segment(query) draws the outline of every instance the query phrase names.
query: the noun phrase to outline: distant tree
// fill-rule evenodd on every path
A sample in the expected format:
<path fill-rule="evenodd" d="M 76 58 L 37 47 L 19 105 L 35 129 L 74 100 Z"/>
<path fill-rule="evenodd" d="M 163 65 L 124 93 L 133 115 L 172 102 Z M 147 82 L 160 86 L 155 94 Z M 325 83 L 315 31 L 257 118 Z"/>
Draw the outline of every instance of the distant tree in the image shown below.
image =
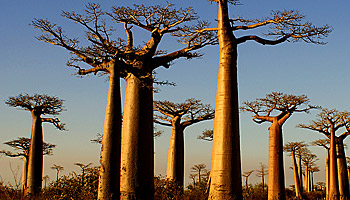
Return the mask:
<path fill-rule="evenodd" d="M 269 199 L 285 199 L 285 194 L 283 158 L 283 143 L 282 126 L 291 115 L 296 112 L 308 112 L 312 109 L 318 108 L 317 107 L 309 104 L 309 100 L 306 95 L 300 95 L 300 96 L 284 94 L 280 92 L 274 92 L 270 94 L 267 94 L 265 98 L 257 98 L 257 100 L 249 102 L 247 101 L 243 103 L 241 110 L 253 113 L 253 121 L 259 124 L 270 121 L 271 125 L 269 128 L 269 158 L 268 193 Z M 271 116 L 272 114 L 276 114 L 275 116 Z"/>
<path fill-rule="evenodd" d="M 305 175 L 304 188 L 306 192 L 311 192 L 313 187 L 312 184 L 311 173 L 311 169 L 314 164 L 315 161 L 318 160 L 316 155 L 311 153 L 310 151 L 305 151 L 303 155 L 302 156 L 302 160 L 304 164 L 305 168 Z"/>
<path fill-rule="evenodd" d="M 318 28 L 308 21 L 304 21 L 305 16 L 294 10 L 288 11 L 273 11 L 270 16 L 259 19 L 248 19 L 241 17 L 237 17 L 233 19 L 229 19 L 228 3 L 237 4 L 239 0 L 209 0 L 218 3 L 218 27 L 210 29 L 218 31 L 220 53 L 215 112 L 213 149 L 211 166 L 212 177 L 209 196 L 209 200 L 214 199 L 242 199 L 241 176 L 239 121 L 237 73 L 238 45 L 242 44 L 248 41 L 254 41 L 263 45 L 276 45 L 288 41 L 304 41 L 308 43 L 323 44 L 321 40 L 331 32 L 331 28 L 327 25 Z M 261 37 L 254 34 L 242 34 L 242 32 L 246 32 L 263 27 L 269 27 L 271 31 L 263 35 L 275 37 L 275 39 Z M 280 193 L 276 190 L 276 195 L 269 195 L 269 199 L 273 199 Z"/>
<path fill-rule="evenodd" d="M 85 184 L 85 173 L 88 168 L 89 170 L 89 167 L 93 164 L 91 163 L 86 164 L 80 163 L 74 163 L 74 165 L 76 165 L 80 167 L 82 172 L 81 178 L 81 182 L 82 188 Z"/>
<path fill-rule="evenodd" d="M 28 165 L 27 186 L 25 191 L 26 195 L 35 196 L 39 194 L 41 190 L 42 185 L 43 151 L 43 134 L 42 123 L 47 122 L 53 124 L 57 129 L 61 130 L 65 130 L 64 127 L 65 124 L 61 123 L 58 118 L 45 118 L 41 115 L 51 115 L 55 116 L 60 114 L 63 110 L 63 100 L 57 97 L 53 96 L 37 94 L 32 95 L 24 94 L 20 94 L 17 96 L 11 97 L 4 103 L 11 107 L 18 107 L 24 110 L 31 112 L 33 122 L 32 123 L 32 130 L 30 142 L 29 157 Z"/>
<path fill-rule="evenodd" d="M 343 140 L 347 137 L 349 130 L 348 131 L 350 113 L 345 111 L 341 112 L 335 109 L 330 110 L 325 108 L 317 115 L 317 119 L 312 121 L 311 125 L 299 124 L 298 127 L 307 129 L 315 131 L 323 134 L 330 139 L 330 153 L 329 180 L 329 188 L 328 195 L 327 199 L 343 199 L 349 198 L 349 185 L 347 172 Z M 348 130 L 339 136 L 337 137 L 335 133 L 341 128 L 345 128 Z"/>
<path fill-rule="evenodd" d="M 311 187 L 311 191 L 314 191 L 315 189 L 314 178 L 314 174 L 315 172 L 319 172 L 320 171 L 319 167 L 314 164 L 314 166 L 311 165 L 310 170 L 309 168 L 310 172 L 310 180 L 311 184 L 310 182 Z"/>
<path fill-rule="evenodd" d="M 317 140 L 312 142 L 311 144 L 315 146 L 319 146 L 325 148 L 326 150 L 326 166 L 325 164 L 326 170 L 326 197 L 328 197 L 329 187 L 330 187 L 329 184 L 330 168 L 329 170 L 330 159 L 329 161 L 330 154 L 330 150 L 329 146 L 330 144 L 330 140 L 328 139 L 319 139 Z"/>
<path fill-rule="evenodd" d="M 292 158 L 294 179 L 295 185 L 295 191 L 297 199 L 302 199 L 302 189 L 300 179 L 299 170 L 297 170 L 303 166 L 299 165 L 299 167 L 296 160 L 296 152 L 297 152 L 299 148 L 304 148 L 306 145 L 303 141 L 301 142 L 289 142 L 284 145 L 283 150 L 283 151 L 291 153 L 290 154 L 290 155 Z"/>
<path fill-rule="evenodd" d="M 47 186 L 47 182 L 49 182 L 50 178 L 48 175 L 45 175 L 43 178 L 44 184 L 44 188 L 48 187 Z"/>
<path fill-rule="evenodd" d="M 203 134 L 197 137 L 197 138 L 202 140 L 211 141 L 213 140 L 213 129 L 209 130 L 205 130 L 201 133 Z"/>
<path fill-rule="evenodd" d="M 53 164 L 54 165 L 50 167 L 51 169 L 56 170 L 56 182 L 58 182 L 59 178 L 59 173 L 62 171 L 64 171 L 64 167 L 59 165 Z"/>
<path fill-rule="evenodd" d="M 22 171 L 22 191 L 24 192 L 26 188 L 27 183 L 27 179 L 28 165 L 29 157 L 30 139 L 25 137 L 19 137 L 16 139 L 3 143 L 13 148 L 15 150 L 13 151 L 0 150 L 0 154 L 3 154 L 9 157 L 22 157 L 23 162 Z M 52 155 L 53 148 L 57 146 L 49 143 L 43 142 L 43 155 Z"/>
<path fill-rule="evenodd" d="M 251 171 L 247 171 L 242 174 L 243 177 L 245 177 L 245 188 L 248 189 L 248 179 L 250 175 L 255 171 L 253 170 L 249 170 Z"/>
<path fill-rule="evenodd" d="M 198 182 L 201 182 L 201 177 L 202 179 L 203 174 L 206 174 L 206 165 L 204 164 L 197 164 L 192 167 L 191 168 L 191 172 L 195 174 L 197 177 L 198 175 Z"/>
<path fill-rule="evenodd" d="M 260 164 L 260 168 L 254 171 L 256 171 L 256 174 L 259 178 L 260 176 L 262 181 L 261 183 L 263 191 L 264 193 L 265 183 L 264 178 L 268 173 L 267 166 L 265 164 L 261 163 Z"/>
<path fill-rule="evenodd" d="M 188 127 L 192 125 L 206 120 L 210 120 L 214 118 L 214 109 L 208 104 L 202 104 L 200 100 L 193 99 L 188 99 L 183 103 L 175 103 L 168 101 L 154 101 L 154 110 L 156 113 L 154 116 L 154 122 L 161 125 L 172 127 L 172 132 L 169 147 L 168 153 L 167 174 L 167 179 L 175 181 L 181 186 L 183 186 L 184 176 L 184 130 Z"/>
<path fill-rule="evenodd" d="M 103 137 L 103 150 L 101 154 L 101 183 L 98 199 L 108 198 L 112 195 L 119 196 L 119 183 L 122 196 L 139 196 L 146 199 L 153 197 L 154 160 L 153 125 L 153 111 L 152 107 L 153 101 L 153 71 L 162 66 L 169 69 L 171 61 L 181 58 L 193 58 L 201 56 L 194 51 L 208 45 L 217 44 L 217 39 L 212 32 L 196 32 L 199 30 L 208 27 L 208 22 L 198 21 L 198 17 L 192 8 L 180 9 L 174 9 L 172 4 L 151 6 L 137 5 L 130 7 L 113 7 L 111 12 L 103 12 L 98 4 L 89 3 L 86 7 L 85 14 L 81 15 L 74 12 L 63 12 L 62 16 L 86 28 L 86 38 L 91 44 L 86 47 L 81 47 L 78 39 L 70 39 L 65 33 L 61 27 L 42 19 L 36 19 L 31 23 L 34 27 L 39 29 L 45 34 L 37 39 L 45 42 L 63 47 L 74 55 L 69 65 L 77 68 L 79 75 L 102 72 L 110 74 L 110 84 Z M 157 48 L 165 35 L 171 35 L 178 39 L 184 46 L 183 48 L 169 53 Z M 126 89 L 122 132 L 123 132 L 122 142 L 120 141 L 121 113 L 120 88 L 119 82 L 120 76 L 126 80 Z M 107 26 L 105 17 L 110 17 L 116 24 L 123 25 L 126 33 L 126 40 L 121 37 L 113 40 L 112 34 L 115 29 Z M 134 45 L 133 29 L 142 29 L 150 39 L 142 45 Z M 119 168 L 119 160 L 121 160 L 121 180 L 117 172 L 113 174 L 113 169 Z M 91 65 L 91 69 L 85 69 L 76 62 L 81 62 Z M 119 142 L 121 143 L 121 159 L 115 159 L 119 156 Z M 194 21 L 198 23 L 185 25 L 185 23 Z"/>

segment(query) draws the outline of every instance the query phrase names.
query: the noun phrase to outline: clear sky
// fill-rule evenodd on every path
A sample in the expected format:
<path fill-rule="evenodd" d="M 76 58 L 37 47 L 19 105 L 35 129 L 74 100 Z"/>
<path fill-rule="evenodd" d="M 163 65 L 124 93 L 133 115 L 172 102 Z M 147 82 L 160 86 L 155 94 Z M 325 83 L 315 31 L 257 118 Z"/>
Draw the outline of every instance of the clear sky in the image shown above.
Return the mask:
<path fill-rule="evenodd" d="M 46 156 L 44 160 L 44 175 L 48 174 L 53 181 L 56 173 L 49 167 L 54 164 L 63 166 L 66 170 L 61 174 L 67 174 L 73 170 L 78 172 L 79 168 L 72 163 L 77 162 L 99 164 L 100 145 L 89 143 L 98 133 L 102 133 L 108 85 L 105 77 L 91 76 L 80 78 L 74 76 L 75 70 L 67 67 L 66 63 L 70 54 L 62 48 L 41 42 L 34 38 L 42 33 L 29 25 L 34 18 L 46 18 L 62 26 L 70 36 L 83 39 L 83 29 L 60 16 L 61 10 L 81 12 L 84 7 L 83 1 L 53 0 L 14 0 L 1 2 L 0 15 L 0 149 L 8 148 L 1 143 L 23 136 L 30 137 L 31 125 L 31 115 L 27 112 L 8 107 L 3 103 L 7 98 L 22 93 L 34 93 L 56 95 L 65 100 L 65 111 L 58 117 L 67 124 L 68 131 L 62 132 L 56 130 L 49 124 L 44 124 L 44 141 L 57 145 L 52 156 Z M 239 98 L 240 102 L 253 99 L 275 91 L 298 95 L 305 94 L 310 98 L 312 104 L 343 110 L 350 110 L 348 102 L 350 97 L 348 82 L 350 52 L 349 48 L 350 18 L 350 2 L 343 0 L 332 2 L 323 0 L 319 1 L 254 0 L 250 1 L 242 0 L 243 6 L 230 6 L 230 15 L 251 18 L 268 16 L 271 10 L 295 9 L 306 15 L 307 19 L 317 25 L 329 24 L 335 29 L 326 40 L 328 44 L 323 46 L 303 43 L 286 43 L 275 46 L 263 46 L 250 41 L 239 46 L 238 76 Z M 170 69 L 158 69 L 157 79 L 177 82 L 177 87 L 160 87 L 161 91 L 153 96 L 155 100 L 167 100 L 175 102 L 182 102 L 189 98 L 196 98 L 214 106 L 218 65 L 218 46 L 201 49 L 204 55 L 201 59 L 185 60 L 177 60 Z M 259 162 L 267 164 L 268 144 L 268 124 L 253 124 L 250 113 L 242 113 L 240 118 L 242 167 L 243 172 L 259 168 Z M 210 169 L 211 151 L 211 142 L 196 140 L 197 136 L 205 129 L 211 129 L 214 122 L 204 122 L 185 129 L 185 174 L 187 184 L 191 165 L 205 163 Z M 295 113 L 284 125 L 284 142 L 299 141 L 309 142 L 324 137 L 318 133 L 294 128 L 297 123 L 307 123 L 314 118 L 318 111 L 308 114 Z M 159 127 L 165 133 L 155 140 L 155 175 L 166 175 L 167 148 L 170 137 L 170 129 Z M 201 18 L 212 22 L 212 26 L 216 25 L 217 6 L 204 0 L 182 1 L 184 0 L 171 1 L 177 7 L 185 7 L 192 6 Z M 0 156 L 0 175 L 4 182 L 13 181 L 10 166 L 21 169 L 20 159 Z M 316 181 L 324 181 L 324 150 L 318 147 L 309 147 L 319 158 L 318 164 L 322 170 L 314 176 Z M 128 6 L 142 1 L 91 0 L 101 4 L 106 11 L 113 6 Z M 181 48 L 170 37 L 166 37 L 161 44 L 161 49 L 174 50 Z M 290 158 L 285 156 L 286 186 L 293 184 Z M 139 31 L 135 34 L 140 45 L 149 38 L 149 33 Z M 165 4 L 166 0 L 156 1 L 144 0 L 145 5 Z M 250 182 L 254 183 L 258 181 L 257 176 L 251 175 Z M 117 26 L 116 35 L 125 33 Z M 124 89 L 125 82 L 121 81 Z M 261 29 L 255 33 L 262 33 Z"/>

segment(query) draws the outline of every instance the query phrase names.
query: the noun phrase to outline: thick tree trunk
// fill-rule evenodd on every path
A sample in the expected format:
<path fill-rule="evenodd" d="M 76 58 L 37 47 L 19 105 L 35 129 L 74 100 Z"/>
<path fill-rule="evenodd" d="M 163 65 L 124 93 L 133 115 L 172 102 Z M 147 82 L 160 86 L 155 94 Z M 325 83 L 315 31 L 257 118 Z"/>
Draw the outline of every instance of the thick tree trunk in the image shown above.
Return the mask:
<path fill-rule="evenodd" d="M 28 158 L 27 156 L 23 156 L 22 158 L 23 162 L 22 171 L 22 192 L 24 192 L 26 188 L 27 184 L 27 180 L 28 166 Z"/>
<path fill-rule="evenodd" d="M 304 182 L 305 186 L 305 190 L 306 192 L 310 192 L 310 181 L 309 177 L 310 179 L 309 172 L 309 166 L 307 163 L 305 166 L 305 184 Z"/>
<path fill-rule="evenodd" d="M 106 110 L 102 143 L 102 147 L 101 152 L 99 176 L 98 197 L 99 200 L 114 199 L 120 199 L 120 163 L 121 129 L 121 116 L 122 118 L 121 109 L 120 80 L 118 66 L 110 66 L 109 92 L 108 93 Z"/>
<path fill-rule="evenodd" d="M 283 149 L 282 128 L 279 124 L 276 118 L 272 124 L 269 129 L 269 165 L 268 172 L 269 170 L 268 179 L 268 200 L 286 200 L 285 193 L 284 173 L 283 158 Z"/>
<path fill-rule="evenodd" d="M 329 186 L 330 172 L 329 166 L 330 160 L 329 161 L 330 154 L 330 150 L 328 149 L 326 149 L 327 153 L 326 154 L 326 200 L 329 200 L 329 190 L 330 184 Z"/>
<path fill-rule="evenodd" d="M 126 88 L 125 101 L 122 130 L 121 153 L 121 181 L 120 185 L 121 199 L 127 199 L 148 200 L 153 199 L 154 183 L 153 184 L 154 172 L 154 151 L 153 128 L 153 89 L 152 84 L 148 84 L 148 85 L 132 74 L 130 73 L 126 79 L 127 84 Z"/>
<path fill-rule="evenodd" d="M 27 186 L 25 194 L 34 197 L 40 194 L 41 189 L 42 185 L 42 181 L 43 161 L 43 141 L 42 124 L 42 120 L 40 116 L 40 114 L 34 113 L 37 111 L 32 111 L 32 116 L 33 120 L 31 137 L 29 153 L 28 173 L 27 176 Z"/>
<path fill-rule="evenodd" d="M 329 170 L 330 168 L 329 187 L 329 200 L 339 200 L 339 192 L 338 179 L 337 160 L 336 155 L 337 157 L 336 149 L 335 132 L 336 131 L 332 130 L 329 132 L 331 133 L 330 142 L 330 163 Z M 333 129 L 332 126 L 331 129 Z"/>
<path fill-rule="evenodd" d="M 344 148 L 343 140 L 340 138 L 336 138 L 337 161 L 338 171 L 339 183 L 339 187 L 340 199 L 343 200 L 348 200 L 350 199 L 349 192 L 349 187 L 347 169 L 346 158 Z"/>
<path fill-rule="evenodd" d="M 301 199 L 302 197 L 302 196 L 299 177 L 298 171 L 298 167 L 296 163 L 296 160 L 295 153 L 296 152 L 292 151 L 292 155 L 293 171 L 294 175 L 295 189 L 297 199 Z"/>
<path fill-rule="evenodd" d="M 220 54 L 218 80 L 217 84 L 216 103 L 214 125 L 213 147 L 212 154 L 211 179 L 209 191 L 209 200 L 226 199 L 224 200 L 238 199 L 242 199 L 242 187 L 241 172 L 240 149 L 239 120 L 238 99 L 237 76 L 237 44 L 235 43 L 235 39 L 231 30 L 228 15 L 227 0 L 219 0 L 218 27 L 218 31 Z"/>
<path fill-rule="evenodd" d="M 302 189 L 303 187 L 303 183 L 302 168 L 302 162 L 301 155 L 298 155 L 298 164 L 299 168 L 298 169 L 299 171 L 298 172 L 300 184 L 300 188 Z"/>
<path fill-rule="evenodd" d="M 182 187 L 183 187 L 184 177 L 184 134 L 183 129 L 180 124 L 181 117 L 176 117 L 173 119 L 172 126 L 172 132 L 170 140 L 168 152 L 167 173 L 167 179 L 174 181 L 175 181 Z"/>

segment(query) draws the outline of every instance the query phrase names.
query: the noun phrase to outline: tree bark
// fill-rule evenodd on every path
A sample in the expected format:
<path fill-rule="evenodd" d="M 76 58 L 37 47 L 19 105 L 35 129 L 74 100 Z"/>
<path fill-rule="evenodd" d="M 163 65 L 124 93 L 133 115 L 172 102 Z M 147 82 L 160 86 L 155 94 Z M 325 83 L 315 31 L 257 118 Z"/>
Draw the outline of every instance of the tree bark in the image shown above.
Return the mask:
<path fill-rule="evenodd" d="M 295 190 L 297 199 L 301 199 L 302 197 L 302 196 L 299 177 L 298 171 L 298 167 L 296 163 L 295 151 L 294 153 L 294 151 L 290 152 L 292 153 L 292 157 L 293 161 L 292 159 L 293 167 L 294 178 L 295 186 Z"/>
<path fill-rule="evenodd" d="M 332 129 L 334 129 L 331 125 L 330 138 L 330 163 L 329 170 L 330 168 L 329 191 L 329 200 L 339 200 L 339 188 L 338 183 L 337 164 L 337 160 L 336 156 L 337 156 L 336 150 L 335 131 Z"/>
<path fill-rule="evenodd" d="M 236 40 L 231 30 L 228 14 L 228 6 L 227 0 L 218 0 L 218 32 L 220 53 L 218 79 L 217 84 L 216 103 L 214 125 L 213 147 L 212 154 L 211 179 L 209 191 L 209 200 L 223 199 L 227 200 L 236 199 L 242 199 L 242 188 L 241 171 L 240 148 L 239 121 L 238 99 L 237 76 L 237 45 Z"/>
<path fill-rule="evenodd" d="M 23 162 L 22 171 L 22 192 L 24 193 L 26 188 L 27 182 L 28 165 L 28 158 L 27 156 L 23 156 L 22 158 Z"/>
<path fill-rule="evenodd" d="M 121 129 L 121 106 L 120 83 L 120 79 L 118 65 L 110 66 L 109 89 L 107 99 L 106 111 L 104 125 L 100 163 L 101 164 L 99 172 L 98 200 L 112 199 L 114 200 L 120 198 L 120 163 Z"/>
<path fill-rule="evenodd" d="M 298 156 L 298 163 L 299 169 L 297 170 L 299 170 L 298 174 L 300 183 L 300 188 L 303 188 L 303 183 L 302 168 L 302 161 L 300 153 Z"/>
<path fill-rule="evenodd" d="M 181 118 L 179 117 L 175 117 L 172 122 L 172 132 L 170 140 L 168 153 L 167 172 L 167 179 L 174 181 L 175 181 L 182 187 L 183 187 L 184 179 L 184 131 L 182 126 L 181 128 L 180 122 Z"/>
<path fill-rule="evenodd" d="M 128 199 L 146 200 L 153 199 L 154 183 L 153 184 L 154 172 L 154 151 L 153 128 L 153 90 L 152 83 L 148 84 L 138 78 L 134 74 L 129 74 L 126 78 L 127 85 L 126 88 L 125 101 L 122 130 L 121 153 L 121 181 L 120 185 L 121 199 Z"/>
<path fill-rule="evenodd" d="M 29 153 L 28 173 L 27 176 L 27 186 L 25 194 L 34 198 L 39 195 L 41 190 L 42 184 L 43 152 L 43 141 L 42 124 L 42 120 L 40 116 L 40 114 L 36 113 L 38 111 L 33 110 L 32 113 L 32 118 L 33 120 L 31 137 Z"/>
<path fill-rule="evenodd" d="M 285 193 L 284 173 L 283 158 L 283 149 L 282 128 L 280 124 L 279 126 L 277 119 L 275 119 L 269 129 L 269 165 L 268 172 L 269 170 L 268 179 L 268 200 L 286 200 Z"/>
<path fill-rule="evenodd" d="M 306 192 L 310 192 L 310 183 L 309 168 L 309 164 L 306 164 L 305 167 L 305 184 L 304 182 L 305 186 L 305 190 Z"/>
<path fill-rule="evenodd" d="M 330 161 L 329 156 L 330 158 L 330 150 L 328 149 L 326 149 L 327 153 L 326 154 L 326 200 L 329 200 L 329 187 L 330 187 L 329 183 L 330 181 L 329 182 L 330 176 L 330 171 L 329 167 Z"/>
<path fill-rule="evenodd" d="M 348 200 L 350 199 L 349 192 L 349 187 L 347 169 L 346 158 L 345 154 L 343 141 L 341 138 L 337 137 L 336 140 L 337 160 L 339 183 L 339 187 L 340 199 L 343 200 Z"/>

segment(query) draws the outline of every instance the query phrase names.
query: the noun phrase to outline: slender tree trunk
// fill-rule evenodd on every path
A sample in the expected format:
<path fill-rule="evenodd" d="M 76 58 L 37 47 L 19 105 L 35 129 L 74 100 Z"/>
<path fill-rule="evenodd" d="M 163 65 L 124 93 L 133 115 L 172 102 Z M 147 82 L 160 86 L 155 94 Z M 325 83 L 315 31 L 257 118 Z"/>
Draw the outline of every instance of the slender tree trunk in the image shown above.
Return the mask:
<path fill-rule="evenodd" d="M 313 191 L 314 191 L 314 175 L 313 177 L 314 173 L 312 172 L 310 172 L 310 190 Z"/>
<path fill-rule="evenodd" d="M 235 41 L 236 40 L 231 30 L 228 14 L 227 0 L 219 0 L 218 23 L 218 32 L 220 53 L 218 79 L 217 84 L 216 103 L 214 125 L 214 130 L 211 173 L 211 181 L 209 191 L 209 200 L 226 199 L 224 200 L 238 199 L 242 199 L 242 187 L 241 172 L 240 149 L 239 120 L 238 99 L 237 76 L 237 45 Z"/>
<path fill-rule="evenodd" d="M 108 90 L 107 102 L 104 125 L 100 163 L 101 164 L 99 172 L 98 200 L 112 199 L 114 200 L 120 198 L 120 160 L 121 126 L 121 106 L 120 83 L 119 70 L 117 65 L 110 66 L 109 91 Z"/>
<path fill-rule="evenodd" d="M 264 184 L 265 184 L 264 180 L 264 176 L 262 176 L 262 182 L 263 194 L 265 190 L 263 189 L 265 189 Z"/>
<path fill-rule="evenodd" d="M 154 151 L 153 128 L 153 88 L 151 83 L 147 84 L 132 74 L 129 74 L 126 80 L 127 84 L 126 89 L 124 110 L 122 131 L 121 154 L 121 184 L 120 182 L 121 199 L 127 199 L 148 200 L 153 199 L 154 183 L 153 184 L 154 172 Z"/>
<path fill-rule="evenodd" d="M 330 150 L 328 149 L 326 149 L 326 153 L 327 151 L 326 156 L 326 200 L 329 200 L 329 188 L 330 186 L 329 187 L 330 172 L 329 165 L 330 161 L 329 158 L 330 154 Z"/>
<path fill-rule="evenodd" d="M 339 192 L 337 168 L 337 160 L 336 155 L 337 157 L 336 149 L 335 132 L 333 129 L 333 127 L 331 127 L 331 132 L 330 130 L 331 135 L 330 140 L 330 164 L 329 168 L 330 170 L 329 189 L 329 200 L 338 200 L 339 198 Z"/>
<path fill-rule="evenodd" d="M 28 156 L 23 156 L 22 158 L 23 162 L 22 171 L 22 191 L 24 194 L 25 188 L 26 190 L 27 180 L 28 164 Z"/>
<path fill-rule="evenodd" d="M 298 169 L 299 171 L 298 172 L 300 184 L 300 188 L 302 189 L 303 187 L 303 183 L 302 168 L 302 162 L 301 155 L 298 155 L 298 164 L 299 168 Z"/>
<path fill-rule="evenodd" d="M 172 126 L 172 132 L 170 140 L 168 153 L 167 172 L 167 179 L 175 181 L 182 187 L 183 187 L 184 177 L 184 134 L 183 129 L 180 124 L 181 117 L 176 117 L 173 119 Z"/>
<path fill-rule="evenodd" d="M 292 157 L 293 169 L 295 185 L 295 190 L 297 199 L 301 199 L 302 197 L 302 195 L 301 190 L 299 177 L 298 172 L 298 165 L 297 167 L 295 153 L 296 152 L 292 151 Z"/>
<path fill-rule="evenodd" d="M 278 123 L 276 118 L 269 129 L 269 165 L 268 172 L 269 170 L 268 179 L 268 200 L 285 200 L 285 188 L 284 177 L 283 154 L 283 150 L 282 127 Z"/>
<path fill-rule="evenodd" d="M 305 167 L 305 190 L 306 192 L 310 192 L 310 181 L 309 168 L 309 164 L 306 164 Z"/>
<path fill-rule="evenodd" d="M 31 137 L 29 153 L 28 173 L 27 176 L 27 186 L 25 194 L 29 196 L 35 197 L 39 195 L 41 190 L 42 185 L 43 153 L 43 141 L 42 124 L 42 120 L 39 113 L 37 115 L 36 111 L 32 111 L 32 116 L 33 120 Z"/>
<path fill-rule="evenodd" d="M 337 160 L 338 171 L 339 183 L 339 187 L 340 199 L 343 200 L 348 200 L 350 199 L 349 192 L 349 187 L 347 169 L 346 158 L 344 148 L 343 140 L 340 138 L 336 138 L 337 142 L 336 140 Z"/>

